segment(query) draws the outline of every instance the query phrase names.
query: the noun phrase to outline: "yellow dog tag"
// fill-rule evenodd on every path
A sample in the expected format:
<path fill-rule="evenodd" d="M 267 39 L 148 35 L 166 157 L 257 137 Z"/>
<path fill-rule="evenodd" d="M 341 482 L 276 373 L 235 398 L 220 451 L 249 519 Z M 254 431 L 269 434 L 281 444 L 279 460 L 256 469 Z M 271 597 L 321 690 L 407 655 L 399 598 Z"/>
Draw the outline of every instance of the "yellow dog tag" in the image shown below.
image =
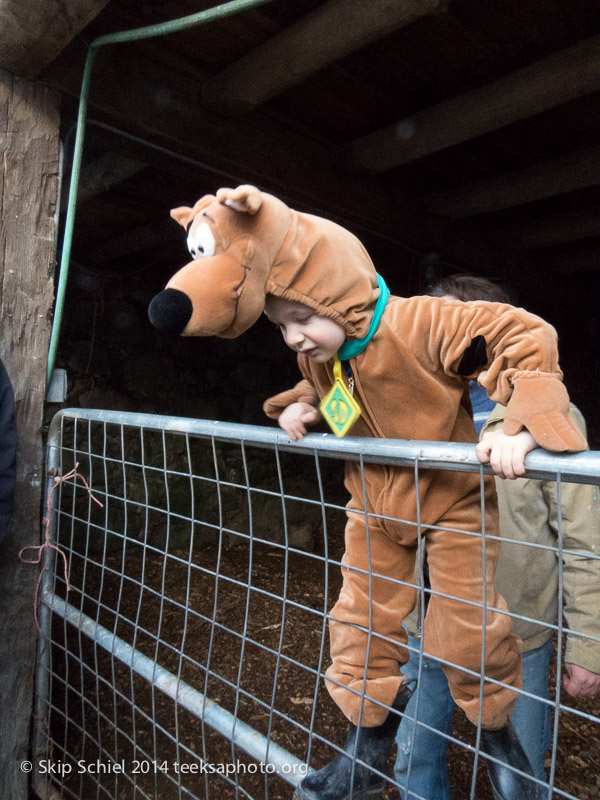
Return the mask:
<path fill-rule="evenodd" d="M 336 436 L 341 437 L 345 436 L 361 414 L 360 408 L 344 384 L 342 377 L 341 363 L 336 354 L 334 362 L 334 383 L 332 388 L 320 403 L 320 409 L 323 416 Z"/>

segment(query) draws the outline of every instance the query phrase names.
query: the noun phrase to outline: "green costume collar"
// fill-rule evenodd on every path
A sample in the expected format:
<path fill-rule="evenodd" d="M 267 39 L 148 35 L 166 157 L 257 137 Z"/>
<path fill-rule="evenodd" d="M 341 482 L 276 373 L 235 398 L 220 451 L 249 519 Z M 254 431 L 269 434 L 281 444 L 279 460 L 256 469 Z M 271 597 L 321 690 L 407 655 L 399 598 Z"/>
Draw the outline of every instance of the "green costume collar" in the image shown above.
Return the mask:
<path fill-rule="evenodd" d="M 380 294 L 375 307 L 367 335 L 362 338 L 345 341 L 339 349 L 337 354 L 341 362 L 355 357 L 364 350 L 376 331 L 388 300 L 390 296 L 390 290 L 381 275 L 377 274 L 378 283 L 380 290 Z"/>

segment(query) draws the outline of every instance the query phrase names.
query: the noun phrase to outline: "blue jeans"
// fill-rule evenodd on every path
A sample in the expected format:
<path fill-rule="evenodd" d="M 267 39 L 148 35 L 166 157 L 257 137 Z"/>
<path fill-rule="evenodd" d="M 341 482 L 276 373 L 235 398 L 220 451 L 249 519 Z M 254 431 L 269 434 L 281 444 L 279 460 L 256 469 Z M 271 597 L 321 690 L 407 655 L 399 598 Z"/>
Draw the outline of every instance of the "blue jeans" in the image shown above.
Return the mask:
<path fill-rule="evenodd" d="M 419 694 L 418 717 L 419 725 L 413 722 L 417 700 L 416 691 L 406 709 L 407 719 L 403 719 L 398 730 L 395 775 L 404 799 L 420 797 L 430 800 L 451 800 L 446 757 L 447 739 L 438 732 L 451 735 L 454 707 L 447 681 L 439 663 L 424 656 L 422 670 L 417 690 Z M 544 766 L 545 755 L 551 744 L 551 706 L 519 694 L 512 719 L 513 724 L 537 777 L 547 781 Z M 550 640 L 539 648 L 523 653 L 523 689 L 537 697 L 548 699 L 549 664 L 554 649 Z M 413 653 L 401 672 L 408 677 L 418 678 L 419 652 Z M 420 641 L 409 635 L 408 644 L 418 650 Z"/>

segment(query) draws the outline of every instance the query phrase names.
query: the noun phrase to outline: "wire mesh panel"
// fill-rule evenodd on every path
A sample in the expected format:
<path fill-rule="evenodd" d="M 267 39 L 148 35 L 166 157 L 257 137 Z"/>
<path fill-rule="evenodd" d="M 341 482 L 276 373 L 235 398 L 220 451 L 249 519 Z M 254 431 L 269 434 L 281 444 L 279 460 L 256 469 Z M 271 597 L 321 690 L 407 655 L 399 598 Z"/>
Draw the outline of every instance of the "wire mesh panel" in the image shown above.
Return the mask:
<path fill-rule="evenodd" d="M 416 483 L 433 469 L 485 473 L 476 461 L 473 446 L 309 436 L 293 444 L 279 430 L 161 417 L 74 409 L 61 412 L 51 424 L 48 467 L 49 525 L 39 613 L 41 632 L 35 716 L 34 786 L 41 797 L 90 798 L 289 798 L 308 771 L 322 767 L 341 752 L 348 724 L 328 693 L 323 675 L 329 664 L 329 621 L 341 587 L 343 569 L 362 569 L 371 588 L 382 581 L 391 594 L 401 582 L 412 588 L 415 606 L 424 612 L 433 591 L 419 568 L 408 581 L 381 574 L 369 557 L 364 568 L 343 565 L 347 494 L 343 486 L 344 460 L 385 464 L 413 471 Z M 565 630 L 560 612 L 551 628 L 558 656 L 547 702 L 554 714 L 543 797 L 597 798 L 600 769 L 600 701 L 570 697 L 561 689 Z M 438 734 L 448 746 L 450 778 L 454 797 L 490 798 L 478 730 L 458 712 L 451 733 Z M 528 456 L 531 477 L 563 481 L 600 482 L 600 457 L 594 452 L 561 459 L 540 452 Z M 413 736 L 409 736 L 407 785 L 400 787 L 393 773 L 394 752 L 381 772 L 383 798 L 423 797 L 410 787 Z M 401 523 L 414 529 L 416 563 L 423 563 L 424 544 L 432 528 L 423 526 L 418 507 L 414 517 Z M 416 654 L 417 679 L 428 666 L 422 637 L 399 643 L 402 651 Z M 396 523 L 387 510 L 364 508 L 367 541 L 381 522 Z M 347 620 L 371 642 L 381 640 L 397 647 L 400 637 Z M 480 531 L 457 531 L 485 542 L 485 506 L 482 501 Z M 415 711 L 403 721 L 414 729 L 428 727 Z M 566 556 L 560 536 L 552 553 L 561 565 Z M 475 674 L 483 694 L 491 683 Z M 598 638 L 585 634 L 591 647 L 600 646 Z M 483 622 L 491 611 L 479 608 Z"/>

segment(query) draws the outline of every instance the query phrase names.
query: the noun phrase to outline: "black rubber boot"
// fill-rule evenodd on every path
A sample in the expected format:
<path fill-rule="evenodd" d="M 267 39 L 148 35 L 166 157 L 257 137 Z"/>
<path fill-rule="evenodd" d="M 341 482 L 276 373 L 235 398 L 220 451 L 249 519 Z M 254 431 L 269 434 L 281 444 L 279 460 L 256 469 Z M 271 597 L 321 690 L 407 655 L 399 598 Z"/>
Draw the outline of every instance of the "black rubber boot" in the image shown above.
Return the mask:
<path fill-rule="evenodd" d="M 512 767 L 528 775 L 534 776 L 534 772 L 520 742 L 511 722 L 499 730 L 481 730 L 481 748 L 483 752 L 503 763 L 499 763 L 486 759 L 491 787 L 496 800 L 542 800 L 541 785 L 527 778 L 507 767 Z"/>
<path fill-rule="evenodd" d="M 373 800 L 380 797 L 384 782 L 379 774 L 374 773 L 372 769 L 383 772 L 400 722 L 400 715 L 390 712 L 384 723 L 375 727 L 358 727 L 350 723 L 348 736 L 342 752 L 338 754 L 334 760 L 319 771 L 309 774 L 297 788 L 293 796 L 293 800 Z M 391 707 L 399 712 L 403 712 L 416 687 L 416 681 L 412 679 L 402 684 Z M 352 770 L 354 754 L 357 762 Z"/>

